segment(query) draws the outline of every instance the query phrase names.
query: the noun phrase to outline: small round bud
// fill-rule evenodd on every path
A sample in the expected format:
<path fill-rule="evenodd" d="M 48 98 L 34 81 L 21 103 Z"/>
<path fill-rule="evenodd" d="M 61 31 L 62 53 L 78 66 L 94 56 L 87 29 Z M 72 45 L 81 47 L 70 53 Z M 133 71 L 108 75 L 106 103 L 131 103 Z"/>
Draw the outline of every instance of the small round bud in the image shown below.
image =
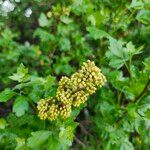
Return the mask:
<path fill-rule="evenodd" d="M 47 112 L 47 114 L 48 118 L 47 116 L 48 120 L 52 120 L 50 121 L 55 120 L 56 120 L 58 116 L 59 112 L 58 110 L 58 106 L 54 104 L 52 104 Z"/>
<path fill-rule="evenodd" d="M 71 112 L 71 105 L 62 104 L 59 108 L 60 117 L 66 119 L 64 118 L 68 118 L 70 116 Z"/>

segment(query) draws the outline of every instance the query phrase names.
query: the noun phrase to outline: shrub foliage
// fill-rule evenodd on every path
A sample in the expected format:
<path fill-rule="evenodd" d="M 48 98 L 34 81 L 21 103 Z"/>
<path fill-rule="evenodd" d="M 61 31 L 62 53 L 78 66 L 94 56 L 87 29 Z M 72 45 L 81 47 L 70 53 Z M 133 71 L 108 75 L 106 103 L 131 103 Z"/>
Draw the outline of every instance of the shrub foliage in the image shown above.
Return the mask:
<path fill-rule="evenodd" d="M 150 4 L 148 0 L 134 0 L 130 1 L 122 0 L 118 1 L 112 0 L 73 0 L 69 1 L 57 0 L 11 0 L 0 1 L 0 149 L 13 150 L 61 150 L 72 149 L 105 150 L 148 150 L 150 146 L 150 39 Z"/>

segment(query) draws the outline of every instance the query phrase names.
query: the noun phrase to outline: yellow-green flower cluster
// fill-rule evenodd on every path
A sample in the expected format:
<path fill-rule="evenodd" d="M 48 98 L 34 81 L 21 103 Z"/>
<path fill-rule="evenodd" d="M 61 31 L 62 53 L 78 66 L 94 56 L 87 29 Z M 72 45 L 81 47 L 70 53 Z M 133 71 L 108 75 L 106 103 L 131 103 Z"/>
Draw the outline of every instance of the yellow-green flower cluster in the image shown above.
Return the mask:
<path fill-rule="evenodd" d="M 69 16 L 71 11 L 71 8 L 69 7 L 62 7 L 62 8 L 55 6 L 57 7 L 52 7 L 52 10 L 47 12 L 47 16 L 48 18 L 55 17 L 58 19 L 60 18 L 58 17 L 65 16 Z"/>
<path fill-rule="evenodd" d="M 39 112 L 38 116 L 39 116 L 41 120 L 45 120 L 46 119 L 51 120 L 55 120 L 58 116 L 58 111 L 59 113 L 58 108 L 58 107 L 55 103 L 54 105 L 54 100 L 53 98 L 49 98 L 47 99 L 41 99 L 38 104 L 37 108 Z"/>
<path fill-rule="evenodd" d="M 54 120 L 56 120 L 58 117 L 59 115 L 61 118 L 65 118 L 64 119 L 70 116 L 71 110 L 71 105 L 65 104 L 67 105 L 63 104 L 56 104 L 52 103 L 51 99 L 53 99 L 51 98 L 49 99 L 41 99 L 38 104 L 37 108 L 38 110 L 38 116 L 39 116 L 41 120 L 45 120 L 47 119 L 51 121 Z"/>
<path fill-rule="evenodd" d="M 63 119 L 64 117 L 64 119 L 69 117 L 71 113 L 71 105 L 69 104 L 63 104 L 59 107 L 60 115 Z"/>
<path fill-rule="evenodd" d="M 87 101 L 88 96 L 94 93 L 95 93 L 97 88 L 103 86 L 106 81 L 106 80 L 105 76 L 101 73 L 101 71 L 97 66 L 96 68 L 95 63 L 89 60 L 85 63 L 83 63 L 83 65 L 79 71 L 73 74 L 70 78 L 66 77 L 62 77 L 60 81 L 59 80 L 59 85 L 56 93 L 56 97 L 54 101 L 53 99 L 54 102 L 52 102 L 53 97 L 49 100 L 43 100 L 43 99 L 39 102 L 38 107 L 39 112 L 39 116 L 41 119 L 45 119 L 54 120 L 59 116 L 62 118 L 66 118 L 70 116 L 72 108 L 73 107 L 79 107 L 79 106 Z"/>
<path fill-rule="evenodd" d="M 85 103 L 85 100 L 86 102 L 88 96 L 94 93 L 98 87 L 100 87 L 104 84 L 106 80 L 105 76 L 101 73 L 101 70 L 97 67 L 95 66 L 94 62 L 92 62 L 88 60 L 85 64 L 84 62 L 83 65 L 80 70 L 72 75 L 71 78 L 64 77 L 60 80 L 56 95 L 57 100 L 60 101 L 65 104 L 69 104 L 76 107 L 80 106 L 81 103 Z"/>
<path fill-rule="evenodd" d="M 59 84 L 56 95 L 57 100 L 60 101 L 65 104 L 71 104 L 72 102 L 72 98 L 71 100 L 72 96 L 71 98 L 72 92 L 72 91 L 70 87 L 70 79 L 67 77 L 62 77 L 60 81 L 59 80 Z"/>
<path fill-rule="evenodd" d="M 47 113 L 49 106 L 49 102 L 47 100 L 41 99 L 38 103 L 38 104 L 37 108 L 39 112 L 38 115 L 39 116 L 41 120 L 43 120 L 47 119 L 48 116 Z"/>

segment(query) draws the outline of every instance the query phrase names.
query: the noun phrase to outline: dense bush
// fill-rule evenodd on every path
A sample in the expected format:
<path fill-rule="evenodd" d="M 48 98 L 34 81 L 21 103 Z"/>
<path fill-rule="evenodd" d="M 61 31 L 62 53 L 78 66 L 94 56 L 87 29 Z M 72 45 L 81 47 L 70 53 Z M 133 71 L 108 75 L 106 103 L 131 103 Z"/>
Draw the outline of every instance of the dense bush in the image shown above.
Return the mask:
<path fill-rule="evenodd" d="M 6 0 L 4 1 L 0 0 L 0 102 L 0 149 L 5 150 L 13 149 L 18 150 L 48 150 L 71 149 L 106 150 L 148 150 L 150 147 L 150 39 L 150 4 L 149 0 L 136 0 L 128 1 L 122 0 L 118 1 L 112 0 L 74 0 L 68 1 L 58 0 L 54 1 L 46 0 Z M 75 80 L 73 79 L 84 62 L 88 60 L 94 61 L 96 66 L 100 68 L 105 76 L 107 81 L 104 86 L 100 88 L 95 92 L 99 73 L 90 74 L 86 68 L 82 73 L 85 75 L 86 86 L 81 90 L 79 95 L 75 95 L 76 90 L 80 85 L 81 79 L 79 74 L 79 79 L 75 76 Z M 39 110 L 43 107 L 43 103 L 48 103 L 48 109 L 52 107 L 51 112 L 47 113 L 50 119 L 40 118 Z M 65 118 L 64 111 L 62 117 L 57 117 L 57 109 L 64 110 L 65 107 L 65 111 L 70 113 Z M 66 106 L 70 101 L 70 95 L 74 98 L 78 97 L 76 101 Z M 68 89 L 73 91 L 69 96 L 65 93 Z M 51 100 L 53 104 L 57 104 L 55 108 L 50 106 Z M 58 101 L 53 102 L 51 97 L 56 97 Z M 89 77 L 96 80 L 87 80 Z M 94 88 L 94 92 L 88 92 Z M 67 110 L 71 106 L 73 110 Z M 65 101 L 65 105 L 60 104 Z M 42 106 L 39 104 L 42 100 Z M 85 89 L 87 94 L 85 97 Z M 63 88 L 64 93 L 61 93 Z"/>

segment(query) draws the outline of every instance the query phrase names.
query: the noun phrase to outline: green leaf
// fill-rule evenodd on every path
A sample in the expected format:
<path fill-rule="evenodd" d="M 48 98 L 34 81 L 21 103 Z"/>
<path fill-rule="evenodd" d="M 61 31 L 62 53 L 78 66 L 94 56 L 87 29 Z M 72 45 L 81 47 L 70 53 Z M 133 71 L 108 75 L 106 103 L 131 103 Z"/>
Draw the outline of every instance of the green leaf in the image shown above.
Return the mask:
<path fill-rule="evenodd" d="M 48 89 L 55 85 L 56 85 L 57 81 L 56 83 L 56 77 L 50 75 L 48 76 L 47 76 L 46 80 L 46 84 L 44 84 L 45 88 Z"/>
<path fill-rule="evenodd" d="M 60 18 L 60 19 L 63 23 L 68 24 L 72 22 L 73 20 L 70 18 L 66 16 L 62 15 Z"/>
<path fill-rule="evenodd" d="M 25 139 L 20 138 L 16 138 L 17 145 L 15 149 L 16 150 L 27 150 L 27 148 L 25 144 Z"/>
<path fill-rule="evenodd" d="M 62 127 L 60 128 L 59 139 L 62 149 L 68 149 L 68 146 L 69 148 L 72 144 L 73 139 L 74 135 L 74 129 L 76 129 L 72 126 L 67 126 L 69 127 Z"/>
<path fill-rule="evenodd" d="M 49 131 L 35 131 L 37 132 L 32 132 L 31 134 L 32 136 L 31 137 L 27 139 L 27 144 L 31 149 L 35 150 L 39 150 L 44 149 L 45 146 L 46 148 L 46 145 L 51 134 L 51 132 Z"/>
<path fill-rule="evenodd" d="M 124 85 L 123 89 L 124 87 L 124 92 L 127 99 L 134 100 L 144 89 L 144 88 L 148 81 L 149 77 L 149 75 L 147 73 L 141 72 L 138 71 L 137 78 L 133 78 L 135 79 L 129 82 L 125 85 Z"/>
<path fill-rule="evenodd" d="M 88 31 L 90 36 L 95 40 L 100 39 L 104 37 L 109 38 L 110 36 L 108 33 L 95 27 L 87 27 L 87 31 Z"/>
<path fill-rule="evenodd" d="M 144 24 L 149 25 L 150 23 L 150 10 L 141 10 L 138 14 L 136 18 L 137 18 L 137 20 Z"/>
<path fill-rule="evenodd" d="M 150 104 L 145 104 L 141 105 L 138 109 L 138 113 L 142 116 L 148 119 L 150 119 L 150 116 L 148 115 L 150 112 Z"/>
<path fill-rule="evenodd" d="M 110 59 L 109 65 L 113 67 L 118 69 L 122 67 L 127 60 L 124 55 L 123 43 L 120 41 L 115 40 L 117 39 L 110 38 L 109 41 L 110 42 L 109 51 L 106 52 L 106 57 Z"/>
<path fill-rule="evenodd" d="M 89 15 L 88 18 L 87 18 L 90 23 L 91 21 L 91 23 L 94 27 L 96 24 L 96 20 L 93 14 L 91 15 Z"/>
<path fill-rule="evenodd" d="M 25 114 L 25 111 L 27 111 L 29 106 L 27 100 L 27 98 L 23 96 L 18 96 L 15 101 L 15 102 L 13 106 L 13 112 L 15 112 L 18 117 L 19 117 Z"/>
<path fill-rule="evenodd" d="M 134 150 L 134 148 L 131 142 L 130 143 L 128 139 L 126 139 L 122 141 L 120 148 L 120 150 Z"/>
<path fill-rule="evenodd" d="M 55 135 L 51 135 L 48 139 L 47 149 L 50 150 L 59 150 L 59 142 L 56 134 L 56 137 Z"/>
<path fill-rule="evenodd" d="M 130 8 L 139 9 L 143 8 L 144 4 L 142 1 L 134 0 L 132 0 L 132 4 L 131 2 Z"/>
<path fill-rule="evenodd" d="M 136 113 L 137 105 L 133 103 L 129 103 L 127 107 L 126 108 L 129 115 L 134 118 L 135 116 L 136 118 Z"/>
<path fill-rule="evenodd" d="M 150 70 L 150 57 L 149 57 L 145 59 L 143 63 L 145 66 L 147 70 Z"/>
<path fill-rule="evenodd" d="M 141 98 L 141 103 L 139 105 L 137 111 L 139 112 L 137 113 L 141 115 L 140 116 L 144 117 L 146 119 L 150 119 L 150 92 L 148 93 L 147 91 L 147 95 L 142 99 Z"/>
<path fill-rule="evenodd" d="M 134 126 L 136 131 L 140 134 L 140 132 L 142 132 L 144 125 L 144 120 L 139 117 L 137 117 L 136 119 L 135 117 Z"/>
<path fill-rule="evenodd" d="M 109 51 L 106 52 L 106 56 L 109 60 L 110 59 L 109 65 L 114 68 L 118 69 L 122 67 L 125 63 L 126 65 L 126 61 L 129 61 L 134 55 L 139 54 L 143 47 L 142 46 L 137 49 L 135 49 L 134 45 L 130 42 L 126 44 L 126 48 L 125 45 L 124 47 L 125 43 L 119 40 L 117 42 L 117 40 L 113 38 L 109 38 L 110 45 L 109 47 Z"/>
<path fill-rule="evenodd" d="M 54 41 L 55 39 L 54 35 L 48 32 L 41 28 L 40 28 L 36 29 L 36 31 L 34 33 L 34 37 L 39 37 L 42 42 L 45 42 Z"/>
<path fill-rule="evenodd" d="M 6 102 L 12 98 L 15 94 L 12 90 L 7 88 L 8 89 L 6 89 L 0 93 L 0 102 Z"/>
<path fill-rule="evenodd" d="M 4 118 L 0 118 L 0 129 L 5 129 L 5 128 L 7 125 L 7 123 L 5 119 Z"/>
<path fill-rule="evenodd" d="M 49 21 L 44 13 L 41 13 L 41 14 L 38 21 L 40 26 L 43 27 L 48 27 L 50 25 L 50 21 Z"/>
<path fill-rule="evenodd" d="M 143 49 L 143 46 L 139 47 L 140 48 L 135 49 L 135 47 L 132 42 L 130 42 L 126 44 L 126 52 L 128 53 L 128 57 L 131 58 L 133 55 L 140 54 L 142 49 Z"/>
<path fill-rule="evenodd" d="M 62 38 L 59 40 L 59 44 L 62 51 L 67 51 L 71 49 L 71 44 L 69 39 L 67 38 Z"/>
<path fill-rule="evenodd" d="M 89 14 L 88 16 L 87 14 L 87 18 L 88 22 L 92 23 L 91 24 L 91 25 L 96 26 L 98 27 L 102 25 L 103 22 L 105 17 L 102 15 L 100 11 L 94 11 L 94 12 Z"/>
<path fill-rule="evenodd" d="M 134 124 L 130 122 L 130 119 L 127 119 L 125 116 L 122 120 L 122 126 L 124 131 L 129 132 L 134 132 Z"/>
<path fill-rule="evenodd" d="M 116 58 L 112 60 L 110 60 L 109 65 L 113 67 L 118 69 L 122 67 L 124 65 L 124 61 L 120 59 Z"/>
<path fill-rule="evenodd" d="M 17 70 L 17 73 L 15 73 L 11 76 L 9 78 L 15 81 L 21 82 L 25 82 L 29 80 L 30 79 L 30 75 L 28 73 L 28 68 L 24 68 L 26 67 L 22 64 L 21 63 Z"/>

